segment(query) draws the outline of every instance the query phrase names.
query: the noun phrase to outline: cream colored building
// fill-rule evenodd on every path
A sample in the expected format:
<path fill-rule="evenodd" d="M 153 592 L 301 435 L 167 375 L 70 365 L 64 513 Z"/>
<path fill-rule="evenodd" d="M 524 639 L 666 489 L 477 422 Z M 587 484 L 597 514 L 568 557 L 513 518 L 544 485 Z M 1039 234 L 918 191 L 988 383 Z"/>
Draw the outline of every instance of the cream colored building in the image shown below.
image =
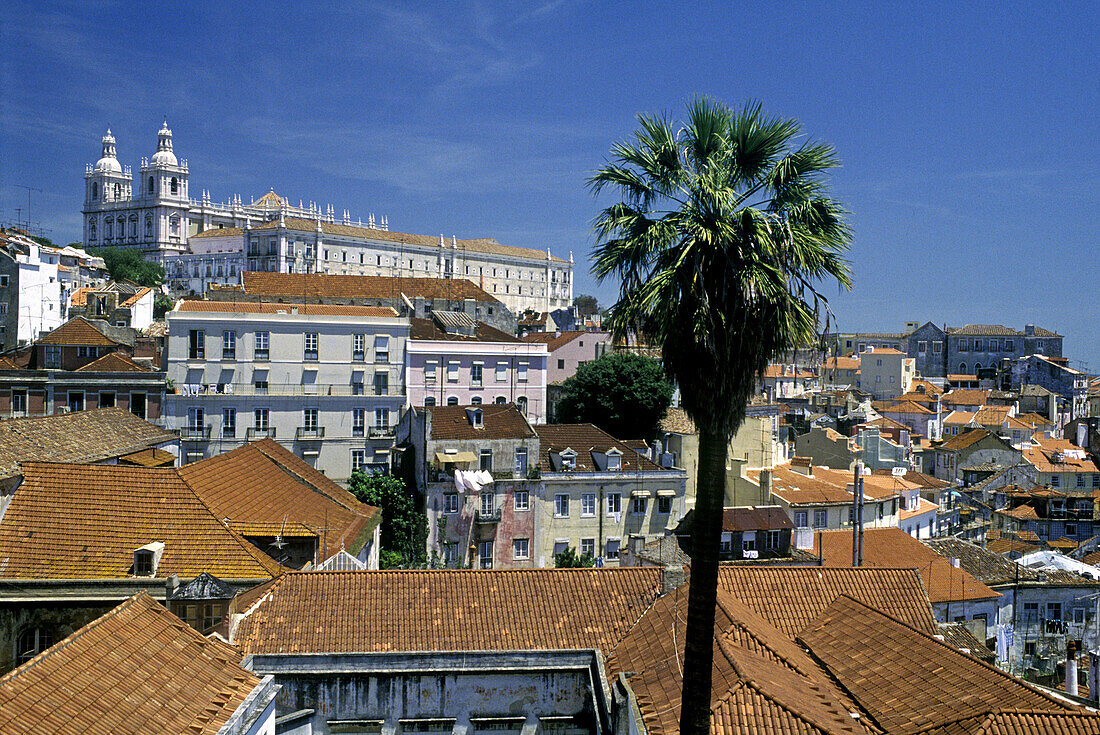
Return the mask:
<path fill-rule="evenodd" d="M 908 392 L 916 376 L 915 359 L 898 350 L 892 348 L 868 347 L 866 351 L 860 354 L 859 381 L 859 389 L 871 395 L 874 400 L 891 400 Z"/>

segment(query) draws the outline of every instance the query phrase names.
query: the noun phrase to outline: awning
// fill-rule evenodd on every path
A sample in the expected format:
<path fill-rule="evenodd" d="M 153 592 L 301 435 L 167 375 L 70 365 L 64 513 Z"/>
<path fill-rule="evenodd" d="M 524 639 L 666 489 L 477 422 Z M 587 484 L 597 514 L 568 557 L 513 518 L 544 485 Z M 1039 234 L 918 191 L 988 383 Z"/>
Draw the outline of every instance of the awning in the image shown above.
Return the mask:
<path fill-rule="evenodd" d="M 435 456 L 437 463 L 446 463 L 469 462 L 474 461 L 478 458 L 473 452 L 465 451 L 451 453 L 441 452 L 437 452 Z"/>
<path fill-rule="evenodd" d="M 648 490 L 641 489 L 631 490 L 631 497 L 645 497 L 647 498 L 652 496 L 652 492 Z"/>
<path fill-rule="evenodd" d="M 672 490 L 658 490 L 656 494 L 660 497 L 676 497 L 676 491 Z"/>

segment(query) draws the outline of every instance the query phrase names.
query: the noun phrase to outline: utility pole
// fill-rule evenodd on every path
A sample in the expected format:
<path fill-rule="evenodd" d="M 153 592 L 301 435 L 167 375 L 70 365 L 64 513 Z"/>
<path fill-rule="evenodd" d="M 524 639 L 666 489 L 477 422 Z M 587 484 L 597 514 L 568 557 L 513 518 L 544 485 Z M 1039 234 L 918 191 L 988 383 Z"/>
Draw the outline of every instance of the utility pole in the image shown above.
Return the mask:
<path fill-rule="evenodd" d="M 853 544 L 852 567 L 862 566 L 863 524 L 862 512 L 863 508 L 863 462 L 858 460 L 855 464 L 853 480 L 853 499 L 852 503 L 853 523 L 852 527 L 853 535 Z"/>

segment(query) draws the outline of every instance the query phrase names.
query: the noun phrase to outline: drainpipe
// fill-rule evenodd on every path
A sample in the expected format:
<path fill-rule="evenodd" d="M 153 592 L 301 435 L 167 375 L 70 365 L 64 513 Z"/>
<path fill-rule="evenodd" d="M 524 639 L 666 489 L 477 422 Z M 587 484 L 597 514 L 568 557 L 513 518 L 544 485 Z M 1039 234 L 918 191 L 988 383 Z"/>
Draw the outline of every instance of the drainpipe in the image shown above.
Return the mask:
<path fill-rule="evenodd" d="M 1070 638 L 1066 643 L 1065 678 L 1065 685 L 1066 693 L 1072 696 L 1078 696 L 1078 676 L 1076 656 L 1076 642 Z"/>

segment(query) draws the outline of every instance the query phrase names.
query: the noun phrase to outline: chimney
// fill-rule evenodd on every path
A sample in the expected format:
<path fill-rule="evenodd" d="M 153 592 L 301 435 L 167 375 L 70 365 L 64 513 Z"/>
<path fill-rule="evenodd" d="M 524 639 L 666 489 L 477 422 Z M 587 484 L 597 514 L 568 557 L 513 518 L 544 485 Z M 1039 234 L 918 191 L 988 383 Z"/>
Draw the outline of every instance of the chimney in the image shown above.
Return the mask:
<path fill-rule="evenodd" d="M 813 477 L 812 470 L 812 459 L 807 457 L 796 457 L 791 458 L 791 465 L 790 469 L 794 472 L 801 474 L 808 477 Z"/>
<path fill-rule="evenodd" d="M 1031 324 L 1027 324 L 1025 327 L 1025 336 L 1030 337 L 1034 336 L 1035 332 L 1035 325 Z"/>
<path fill-rule="evenodd" d="M 1069 638 L 1066 643 L 1065 678 L 1065 689 L 1067 694 L 1071 696 L 1078 696 L 1077 665 L 1076 657 L 1077 647 L 1077 642 Z"/>
<path fill-rule="evenodd" d="M 771 469 L 763 469 L 760 473 L 759 484 L 761 496 L 764 502 L 771 502 L 771 498 L 773 481 L 773 475 Z"/>
<path fill-rule="evenodd" d="M 663 595 L 673 591 L 684 584 L 687 579 L 683 566 L 677 565 L 667 565 L 662 568 L 662 575 L 661 582 L 662 586 L 661 593 Z"/>
<path fill-rule="evenodd" d="M 1088 427 L 1086 423 L 1082 421 L 1083 422 L 1078 423 L 1076 431 L 1076 445 L 1082 448 L 1086 448 L 1087 440 Z"/>

